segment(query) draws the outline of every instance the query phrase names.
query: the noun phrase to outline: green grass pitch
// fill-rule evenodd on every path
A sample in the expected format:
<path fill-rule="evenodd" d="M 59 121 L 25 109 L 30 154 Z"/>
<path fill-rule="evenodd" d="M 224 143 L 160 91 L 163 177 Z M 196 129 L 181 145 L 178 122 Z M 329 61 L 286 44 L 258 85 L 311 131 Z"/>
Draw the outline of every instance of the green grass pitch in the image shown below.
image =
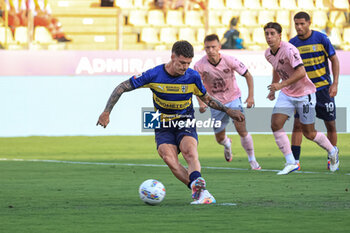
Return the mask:
<path fill-rule="evenodd" d="M 338 141 L 340 152 L 340 170 L 333 174 L 326 170 L 326 153 L 314 143 L 304 139 L 302 146 L 301 164 L 303 173 L 293 173 L 286 176 L 277 176 L 275 171 L 284 168 L 284 158 L 276 146 L 272 135 L 253 135 L 256 157 L 264 171 L 251 171 L 238 136 L 232 134 L 234 158 L 230 164 L 226 162 L 223 155 L 223 148 L 215 142 L 213 135 L 200 135 L 198 148 L 202 167 L 202 175 L 206 178 L 208 190 L 217 198 L 218 205 L 191 206 L 190 191 L 172 175 L 168 167 L 140 166 L 140 164 L 165 165 L 157 155 L 153 136 L 66 137 L 46 137 L 0 138 L 0 207 L 0 233 L 42 233 L 57 232 L 61 233 L 142 232 L 234 232 L 242 233 L 259 232 L 277 233 L 296 232 L 337 232 L 350 232 L 350 134 L 340 134 Z M 165 185 L 167 193 L 163 202 L 158 206 L 150 206 L 143 203 L 138 197 L 138 187 L 145 180 L 151 178 L 158 179 Z M 41 160 L 52 160 L 78 162 L 88 162 L 88 164 L 50 162 Z M 14 161 L 19 158 L 26 161 Z"/>

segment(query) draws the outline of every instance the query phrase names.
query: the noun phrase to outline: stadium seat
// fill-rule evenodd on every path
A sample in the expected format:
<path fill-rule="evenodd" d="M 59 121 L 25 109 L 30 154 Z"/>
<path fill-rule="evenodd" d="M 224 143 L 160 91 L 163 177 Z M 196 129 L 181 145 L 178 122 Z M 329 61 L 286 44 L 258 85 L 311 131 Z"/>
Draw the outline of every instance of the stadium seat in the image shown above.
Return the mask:
<path fill-rule="evenodd" d="M 242 28 L 238 31 L 240 31 L 240 38 L 244 39 L 243 40 L 243 42 L 245 46 L 247 45 L 251 45 L 252 43 L 251 35 L 250 30 L 249 30 L 245 28 Z"/>
<path fill-rule="evenodd" d="M 146 25 L 146 16 L 144 11 L 140 10 L 132 10 L 129 12 L 128 23 L 129 24 L 135 26 L 142 26 Z"/>
<path fill-rule="evenodd" d="M 141 43 L 142 42 L 150 44 L 155 44 L 159 43 L 158 32 L 158 30 L 154 28 L 146 27 L 144 28 L 142 28 L 140 36 Z"/>
<path fill-rule="evenodd" d="M 280 8 L 290 10 L 296 10 L 297 8 L 295 0 L 280 0 Z"/>
<path fill-rule="evenodd" d="M 226 26 L 229 27 L 231 19 L 234 17 L 239 17 L 239 13 L 238 11 L 226 10 L 221 13 L 221 24 Z"/>
<path fill-rule="evenodd" d="M 289 27 L 291 23 L 291 19 L 290 12 L 287 10 L 279 10 L 278 12 L 277 10 L 276 17 L 276 22 L 277 22 L 283 27 Z"/>
<path fill-rule="evenodd" d="M 228 28 L 224 27 L 219 27 L 215 28 L 215 33 L 218 35 L 219 39 L 222 39 L 226 31 L 228 31 Z"/>
<path fill-rule="evenodd" d="M 247 9 L 261 9 L 260 1 L 258 0 L 244 0 L 244 7 Z"/>
<path fill-rule="evenodd" d="M 146 9 L 149 7 L 144 5 L 144 1 L 142 0 L 133 0 L 134 2 L 134 4 L 133 4 L 135 8 L 142 9 Z"/>
<path fill-rule="evenodd" d="M 256 26 L 257 24 L 256 16 L 256 12 L 254 11 L 246 10 L 248 11 L 241 11 L 240 18 L 240 25 L 244 27 L 249 27 Z"/>
<path fill-rule="evenodd" d="M 182 11 L 178 10 L 168 10 L 166 14 L 166 24 L 169 26 L 183 26 L 183 15 Z"/>
<path fill-rule="evenodd" d="M 195 11 L 189 10 L 191 11 L 186 11 L 185 16 L 185 25 L 190 26 L 198 27 L 202 27 L 204 24 L 202 20 L 202 14 L 204 14 L 203 12 L 199 11 Z"/>
<path fill-rule="evenodd" d="M 273 22 L 275 21 L 274 16 L 275 18 L 274 13 L 274 11 L 271 11 L 265 10 L 263 11 L 259 11 L 258 18 L 258 23 L 261 27 L 262 26 L 268 23 L 269 22 Z"/>
<path fill-rule="evenodd" d="M 206 35 L 205 34 L 205 29 L 203 28 L 198 28 L 196 34 L 196 39 L 197 43 L 204 43 L 204 39 Z"/>
<path fill-rule="evenodd" d="M 287 30 L 282 30 L 282 41 L 289 41 Z M 294 28 L 293 30 L 295 31 Z"/>
<path fill-rule="evenodd" d="M 266 45 L 266 41 L 264 31 L 261 27 L 258 27 L 254 29 L 252 35 L 252 39 L 254 44 L 261 45 Z"/>
<path fill-rule="evenodd" d="M 191 28 L 180 28 L 179 31 L 178 39 L 181 40 L 186 40 L 192 44 L 196 43 L 197 42 L 195 34 L 195 30 L 194 30 Z"/>
<path fill-rule="evenodd" d="M 28 28 L 23 26 L 19 26 L 21 27 L 16 27 L 14 35 L 14 38 L 16 42 L 23 45 L 23 44 L 27 44 L 28 42 Z"/>
<path fill-rule="evenodd" d="M 346 18 L 344 12 L 340 11 L 331 11 L 329 15 L 329 18 L 330 22 L 334 25 L 332 26 L 338 27 L 342 27 L 346 22 Z"/>
<path fill-rule="evenodd" d="M 168 44 L 172 44 L 177 41 L 177 30 L 174 28 L 168 27 L 164 27 L 160 29 L 160 43 Z"/>
<path fill-rule="evenodd" d="M 226 0 L 226 8 L 229 9 L 233 10 L 242 9 L 243 7 L 242 0 Z"/>
<path fill-rule="evenodd" d="M 127 0 L 114 0 L 115 2 L 114 1 L 115 6 L 126 9 L 130 9 L 134 8 L 133 3 L 133 1 Z"/>
<path fill-rule="evenodd" d="M 305 10 L 314 10 L 315 8 L 314 1 L 312 0 L 300 0 L 296 1 L 298 2 L 298 8 Z"/>
<path fill-rule="evenodd" d="M 5 44 L 5 42 L 8 44 L 12 44 L 16 42 L 14 41 L 11 29 L 8 27 L 4 28 L 6 27 L 0 27 L 0 44 Z"/>
<path fill-rule="evenodd" d="M 311 23 L 312 21 L 313 26 L 321 28 L 325 28 L 327 23 L 328 19 L 327 13 L 324 11 L 313 11 L 312 16 Z"/>
<path fill-rule="evenodd" d="M 333 45 L 339 47 L 340 47 L 343 42 L 342 39 L 341 34 L 339 28 L 335 28 L 337 27 L 333 28 L 332 27 L 331 32 L 329 38 L 332 44 Z"/>
<path fill-rule="evenodd" d="M 329 7 L 326 5 L 325 5 L 323 0 L 315 0 L 315 6 L 317 9 L 324 10 L 328 10 Z"/>
<path fill-rule="evenodd" d="M 212 27 L 223 26 L 221 25 L 220 16 L 221 12 L 217 11 L 209 11 L 209 26 Z M 226 25 L 225 23 L 224 25 Z"/>
<path fill-rule="evenodd" d="M 54 44 L 58 42 L 52 38 L 52 36 L 46 27 L 40 26 L 36 26 L 34 30 L 34 41 L 40 44 Z"/>
<path fill-rule="evenodd" d="M 332 1 L 333 3 L 334 8 L 340 9 L 349 10 L 349 4 L 348 0 L 335 0 L 337 1 Z"/>
<path fill-rule="evenodd" d="M 164 14 L 163 11 L 159 10 L 150 10 L 148 13 L 147 17 L 148 21 L 148 25 L 153 26 L 164 26 L 165 24 Z"/>
<path fill-rule="evenodd" d="M 208 0 L 208 9 L 213 10 L 220 10 L 225 9 L 225 5 L 223 0 Z"/>
<path fill-rule="evenodd" d="M 262 8 L 267 9 L 279 9 L 279 7 L 278 0 L 262 0 Z"/>
<path fill-rule="evenodd" d="M 343 43 L 348 44 L 346 45 L 350 45 L 350 27 L 346 28 L 344 28 L 343 35 Z"/>

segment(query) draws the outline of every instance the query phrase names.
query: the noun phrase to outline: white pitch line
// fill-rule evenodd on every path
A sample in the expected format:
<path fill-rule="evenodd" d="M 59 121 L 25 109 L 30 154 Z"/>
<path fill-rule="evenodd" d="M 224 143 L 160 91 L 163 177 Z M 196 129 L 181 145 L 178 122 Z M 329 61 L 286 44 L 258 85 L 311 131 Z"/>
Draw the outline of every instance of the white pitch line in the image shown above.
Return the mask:
<path fill-rule="evenodd" d="M 28 159 L 18 159 L 0 158 L 0 161 L 9 161 L 30 162 L 36 162 L 57 163 L 71 164 L 90 165 L 103 165 L 112 166 L 110 165 L 119 166 L 129 166 L 148 167 L 167 167 L 167 165 L 148 164 L 144 164 L 122 163 L 115 163 L 93 162 L 71 161 L 54 160 L 50 160 Z M 243 168 L 221 167 L 213 167 L 209 166 L 211 167 L 202 167 L 203 169 L 224 170 L 236 170 L 247 171 L 251 169 L 248 169 Z M 301 171 L 295 171 L 294 173 L 315 174 L 325 174 L 329 175 L 334 173 L 331 172 L 321 172 Z M 262 169 L 257 172 L 278 172 L 279 170 L 266 169 Z M 343 175 L 350 175 L 350 173 L 347 173 Z"/>

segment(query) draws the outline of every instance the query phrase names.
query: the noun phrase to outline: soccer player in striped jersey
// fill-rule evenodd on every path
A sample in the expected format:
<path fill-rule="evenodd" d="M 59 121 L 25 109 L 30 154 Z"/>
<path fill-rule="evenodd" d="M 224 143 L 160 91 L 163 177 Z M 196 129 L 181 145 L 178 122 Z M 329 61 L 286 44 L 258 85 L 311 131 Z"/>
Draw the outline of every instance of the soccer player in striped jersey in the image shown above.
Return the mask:
<path fill-rule="evenodd" d="M 237 84 L 235 76 L 235 72 L 245 77 L 247 82 L 248 90 L 248 96 L 245 102 L 248 109 L 254 106 L 254 90 L 253 78 L 245 65 L 234 57 L 220 53 L 221 45 L 218 37 L 216 34 L 212 34 L 205 37 L 204 42 L 204 47 L 206 54 L 195 64 L 194 69 L 198 71 L 209 94 L 216 98 L 228 107 L 234 109 L 238 109 L 243 112 L 241 97 L 241 92 Z M 231 145 L 232 141 L 226 134 L 225 129 L 229 122 L 229 116 L 223 112 L 214 109 L 210 109 L 212 118 L 216 120 L 220 120 L 222 123 L 220 127 L 214 127 L 215 138 L 218 143 L 224 146 L 224 154 L 226 161 L 230 162 L 232 159 Z M 235 127 L 241 139 L 241 144 L 248 156 L 248 160 L 252 170 L 260 170 L 261 168 L 255 157 L 254 151 L 253 140 L 251 136 L 247 131 L 245 121 L 240 122 L 234 121 Z M 198 97 L 198 101 L 200 106 L 200 112 L 205 112 L 208 106 L 204 104 Z"/>
<path fill-rule="evenodd" d="M 338 155 L 338 151 L 334 148 L 326 136 L 322 133 L 315 130 L 314 126 L 316 113 L 315 110 L 316 99 L 315 95 L 316 89 L 314 85 L 307 76 L 301 57 L 297 48 L 288 42 L 281 41 L 281 36 L 282 28 L 277 22 L 270 22 L 264 26 L 265 37 L 269 47 L 264 54 L 267 60 L 273 66 L 273 76 L 272 83 L 267 87 L 270 91 L 267 98 L 271 100 L 275 100 L 275 92 L 281 90 L 273 110 L 271 121 L 271 126 L 275 139 L 276 143 L 286 159 L 286 164 L 283 170 L 279 171 L 277 175 L 285 175 L 298 169 L 298 166 L 293 155 L 288 137 L 283 128 L 286 121 L 293 115 L 295 110 L 300 116 L 300 121 L 302 125 L 302 132 L 306 138 L 313 141 L 328 152 L 331 162 L 330 170 L 335 171 L 337 167 L 336 159 Z"/>
<path fill-rule="evenodd" d="M 336 120 L 336 109 L 334 97 L 336 96 L 338 88 L 339 72 L 339 62 L 335 51 L 328 37 L 322 33 L 314 30 L 310 30 L 310 26 L 311 22 L 310 17 L 307 12 L 298 12 L 294 17 L 295 28 L 298 35 L 291 39 L 290 43 L 297 47 L 299 51 L 305 67 L 308 76 L 317 88 L 316 97 L 316 117 L 323 120 L 327 130 L 327 136 L 330 141 L 337 151 L 337 136 L 335 118 Z M 298 114 L 295 114 L 294 127 L 292 135 L 292 148 L 293 154 L 297 162 L 299 163 L 302 139 L 301 126 Z M 333 81 L 332 83 L 328 62 L 328 58 L 331 62 L 333 76 Z M 330 161 L 328 157 L 327 169 L 330 169 Z"/>
<path fill-rule="evenodd" d="M 103 112 L 100 116 L 97 124 L 106 127 L 109 122 L 109 116 L 114 106 L 124 92 L 128 92 L 141 87 L 150 88 L 153 93 L 153 101 L 155 109 L 161 114 L 161 120 L 170 121 L 176 123 L 181 121 L 185 122 L 194 118 L 194 111 L 192 101 L 192 94 L 199 96 L 202 101 L 212 108 L 226 112 L 233 119 L 239 121 L 244 121 L 244 116 L 239 110 L 235 110 L 228 108 L 219 101 L 209 95 L 202 83 L 200 76 L 197 71 L 189 68 L 191 62 L 194 54 L 192 45 L 186 41 L 179 41 L 174 43 L 170 62 L 155 67 L 143 73 L 139 76 L 134 76 L 118 85 L 111 95 Z M 201 166 L 199 161 L 197 148 L 198 140 L 197 132 L 195 127 L 184 127 L 179 124 L 168 124 L 166 128 L 164 125 L 160 124 L 160 128 L 155 130 L 155 138 L 159 155 L 168 166 L 176 178 L 189 187 L 192 191 L 193 204 L 210 204 L 216 202 L 215 198 L 206 190 L 206 184 L 204 179 L 201 174 Z M 188 165 L 187 169 L 179 162 L 178 155 L 180 151 Z"/>

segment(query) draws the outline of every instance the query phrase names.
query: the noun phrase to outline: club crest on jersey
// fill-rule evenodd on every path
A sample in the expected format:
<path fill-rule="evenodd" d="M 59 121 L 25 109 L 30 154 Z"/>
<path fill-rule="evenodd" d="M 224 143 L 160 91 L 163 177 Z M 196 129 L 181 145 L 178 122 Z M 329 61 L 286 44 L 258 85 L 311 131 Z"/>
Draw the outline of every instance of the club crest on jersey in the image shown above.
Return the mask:
<path fill-rule="evenodd" d="M 313 51 L 316 51 L 317 49 L 316 45 L 312 46 Z"/>
<path fill-rule="evenodd" d="M 283 59 L 279 59 L 279 64 L 280 62 L 283 66 L 284 63 L 284 60 Z"/>
<path fill-rule="evenodd" d="M 188 89 L 188 86 L 186 85 L 182 85 L 182 87 L 181 88 L 183 93 L 186 93 Z"/>
<path fill-rule="evenodd" d="M 229 73 L 230 71 L 230 69 L 224 69 L 223 72 L 225 73 Z"/>

